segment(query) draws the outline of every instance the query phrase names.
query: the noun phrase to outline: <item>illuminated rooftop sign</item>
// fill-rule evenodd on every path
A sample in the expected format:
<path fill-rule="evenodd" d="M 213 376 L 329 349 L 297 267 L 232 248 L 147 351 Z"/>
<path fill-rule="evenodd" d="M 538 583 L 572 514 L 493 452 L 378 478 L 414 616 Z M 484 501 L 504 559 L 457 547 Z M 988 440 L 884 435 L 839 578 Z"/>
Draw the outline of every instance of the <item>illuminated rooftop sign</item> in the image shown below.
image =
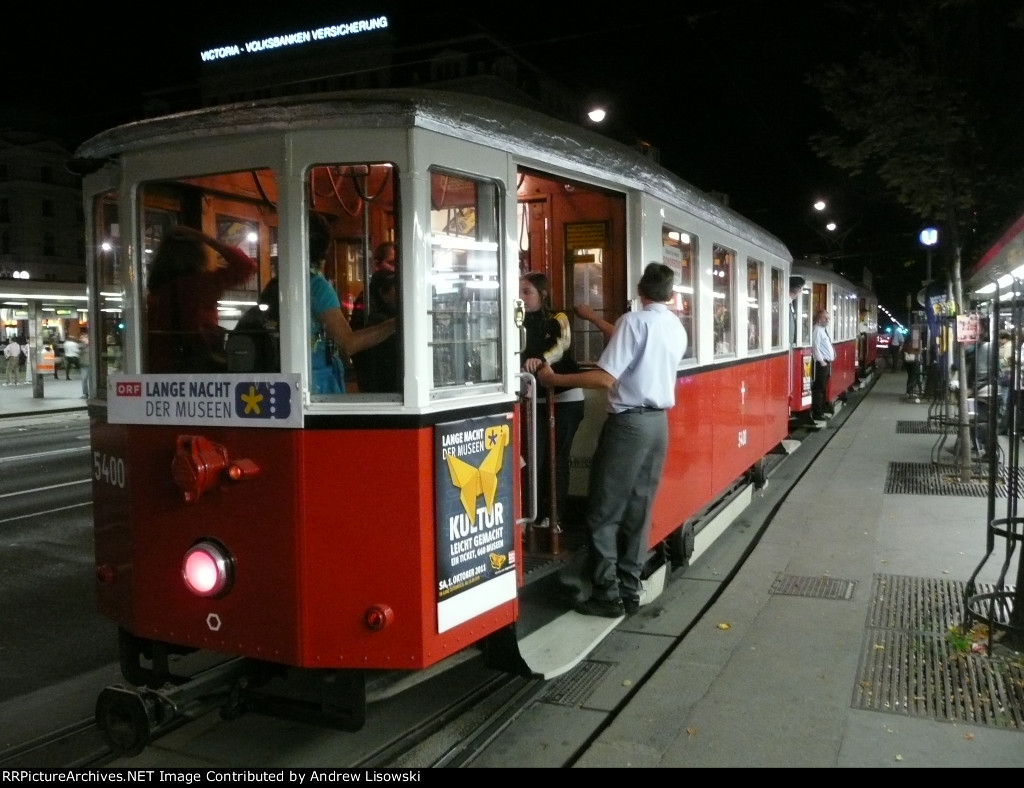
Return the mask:
<path fill-rule="evenodd" d="M 302 45 L 351 35 L 387 29 L 389 21 L 385 15 L 380 17 L 339 24 L 252 40 L 241 45 L 228 45 L 204 50 L 199 54 L 204 62 L 209 62 L 286 47 Z"/>

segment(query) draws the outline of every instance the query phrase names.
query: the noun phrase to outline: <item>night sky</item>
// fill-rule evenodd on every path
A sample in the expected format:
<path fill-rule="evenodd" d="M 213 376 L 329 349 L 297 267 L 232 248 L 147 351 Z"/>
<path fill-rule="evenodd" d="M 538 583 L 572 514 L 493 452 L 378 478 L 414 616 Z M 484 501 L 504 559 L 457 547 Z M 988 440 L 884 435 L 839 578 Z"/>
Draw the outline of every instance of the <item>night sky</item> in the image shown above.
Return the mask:
<path fill-rule="evenodd" d="M 615 130 L 647 141 L 659 148 L 662 164 L 699 189 L 727 194 L 732 207 L 780 238 L 795 256 L 823 253 L 852 278 L 859 278 L 862 265 L 872 269 L 882 300 L 902 301 L 923 275 L 924 257 L 915 239 L 918 226 L 868 182 L 858 183 L 814 156 L 807 138 L 829 124 L 804 76 L 822 63 L 850 57 L 857 52 L 857 30 L 838 30 L 819 2 L 796 0 L 789 2 L 678 2 L 639 14 L 592 3 L 495 4 L 492 12 L 460 11 L 455 4 L 429 4 L 429 10 L 409 11 L 394 3 L 289 3 L 285 13 L 261 2 L 221 9 L 220 4 L 179 3 L 141 8 L 133 20 L 108 14 L 122 4 L 75 5 L 55 14 L 50 7 L 26 8 L 7 33 L 0 57 L 4 76 L 0 98 L 4 128 L 35 127 L 61 133 L 75 143 L 92 133 L 138 116 L 143 93 L 193 82 L 199 75 L 201 48 L 386 14 L 398 42 L 450 36 L 453 30 L 481 25 L 555 78 L 583 94 L 605 97 Z M 820 195 L 837 205 L 845 231 L 829 235 L 809 206 Z"/>

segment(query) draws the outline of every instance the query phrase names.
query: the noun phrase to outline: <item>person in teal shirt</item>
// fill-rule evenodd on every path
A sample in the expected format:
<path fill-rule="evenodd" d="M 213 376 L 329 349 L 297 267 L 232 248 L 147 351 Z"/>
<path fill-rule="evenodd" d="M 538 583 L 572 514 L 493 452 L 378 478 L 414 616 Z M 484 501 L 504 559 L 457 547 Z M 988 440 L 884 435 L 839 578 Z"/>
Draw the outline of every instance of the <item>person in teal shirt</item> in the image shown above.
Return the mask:
<path fill-rule="evenodd" d="M 341 309 L 337 293 L 323 275 L 321 270 L 331 239 L 331 233 L 326 221 L 318 215 L 311 213 L 309 229 L 310 284 L 312 363 L 312 393 L 317 394 L 345 393 L 343 364 L 330 350 L 328 340 L 348 357 L 380 343 L 396 332 L 396 317 L 358 330 L 353 330 Z"/>

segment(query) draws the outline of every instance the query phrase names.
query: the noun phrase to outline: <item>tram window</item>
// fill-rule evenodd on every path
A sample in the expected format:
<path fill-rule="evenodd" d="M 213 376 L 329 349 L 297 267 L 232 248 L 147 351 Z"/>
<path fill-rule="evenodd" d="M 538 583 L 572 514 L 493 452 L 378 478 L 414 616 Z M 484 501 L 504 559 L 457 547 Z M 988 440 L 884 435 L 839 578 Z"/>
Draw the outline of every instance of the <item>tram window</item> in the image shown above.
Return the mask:
<path fill-rule="evenodd" d="M 748 257 L 747 265 L 747 351 L 761 350 L 760 304 L 761 274 L 763 268 L 763 263 Z"/>
<path fill-rule="evenodd" d="M 782 343 L 781 334 L 781 314 L 783 309 L 782 302 L 782 273 L 779 269 L 772 267 L 771 270 L 771 348 L 775 349 L 780 348 Z"/>
<path fill-rule="evenodd" d="M 109 374 L 121 370 L 122 365 L 126 318 L 124 308 L 127 280 L 121 247 L 120 228 L 116 193 L 108 192 L 94 198 L 92 211 L 94 250 L 94 287 L 97 294 L 98 320 L 97 330 L 91 332 L 91 354 L 95 360 L 98 385 L 95 396 L 105 399 Z"/>
<path fill-rule="evenodd" d="M 812 304 L 812 292 L 810 288 L 805 288 L 801 290 L 800 299 L 801 308 L 800 319 L 800 344 L 805 346 L 810 344 L 812 317 L 815 310 Z"/>
<path fill-rule="evenodd" d="M 714 353 L 718 356 L 733 354 L 735 348 L 734 325 L 733 317 L 734 312 L 733 295 L 733 272 L 736 252 L 716 243 L 713 248 L 713 303 Z"/>
<path fill-rule="evenodd" d="M 341 335 L 330 336 L 327 325 L 339 325 L 333 318 L 323 322 L 315 316 L 318 310 L 327 317 L 335 300 L 354 331 L 374 328 L 378 324 L 400 316 L 399 301 L 401 268 L 395 234 L 397 219 L 397 169 L 393 162 L 343 162 L 315 164 L 307 173 L 310 209 L 329 224 L 330 237 L 320 271 L 328 286 L 314 278 L 310 283 L 317 286 L 311 293 L 313 336 L 310 364 L 313 401 L 336 401 L 338 397 L 360 394 L 391 402 L 399 398 L 403 376 L 401 366 L 400 331 L 366 348 L 345 351 Z M 395 250 L 391 255 L 377 254 L 388 247 Z M 276 248 L 271 248 L 271 258 L 276 260 Z"/>
<path fill-rule="evenodd" d="M 454 387 L 461 391 L 465 386 L 502 382 L 501 347 L 501 306 L 507 296 L 501 291 L 500 254 L 499 190 L 496 184 L 432 169 L 430 176 L 431 190 L 430 240 L 431 262 L 428 275 L 433 333 L 431 342 L 434 396 L 446 396 Z"/>
<path fill-rule="evenodd" d="M 245 311 L 256 304 L 260 285 L 270 280 L 269 227 L 276 225 L 276 179 L 267 168 L 219 173 L 144 183 L 139 192 L 143 256 L 141 275 L 145 308 L 143 336 L 143 370 L 152 373 L 204 373 L 228 371 L 225 340 Z"/>
<path fill-rule="evenodd" d="M 694 321 L 694 263 L 697 247 L 697 238 L 690 233 L 667 226 L 662 227 L 662 247 L 663 263 L 673 269 L 675 276 L 673 288 L 673 300 L 669 307 L 676 314 L 687 333 L 688 342 L 684 359 L 693 358 L 697 340 Z"/>
<path fill-rule="evenodd" d="M 843 293 L 843 319 L 844 339 L 854 339 L 857 335 L 857 302 L 855 294 L 847 291 Z"/>
<path fill-rule="evenodd" d="M 574 256 L 572 260 L 573 304 L 588 305 L 602 318 L 608 319 L 604 305 L 603 249 L 596 248 L 591 250 L 586 250 L 581 261 Z M 572 350 L 574 358 L 580 363 L 593 363 L 597 361 L 604 349 L 605 341 L 602 332 L 587 321 L 575 317 L 572 329 Z"/>

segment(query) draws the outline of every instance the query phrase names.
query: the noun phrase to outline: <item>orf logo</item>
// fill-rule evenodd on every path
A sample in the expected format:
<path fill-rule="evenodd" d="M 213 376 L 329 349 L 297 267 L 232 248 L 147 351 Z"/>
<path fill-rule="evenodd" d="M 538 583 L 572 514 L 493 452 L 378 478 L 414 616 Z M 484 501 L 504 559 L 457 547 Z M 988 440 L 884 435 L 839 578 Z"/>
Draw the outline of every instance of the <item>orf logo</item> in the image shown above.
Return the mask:
<path fill-rule="evenodd" d="M 116 395 L 120 397 L 142 397 L 142 389 L 141 382 L 135 381 L 118 381 L 116 385 Z"/>

